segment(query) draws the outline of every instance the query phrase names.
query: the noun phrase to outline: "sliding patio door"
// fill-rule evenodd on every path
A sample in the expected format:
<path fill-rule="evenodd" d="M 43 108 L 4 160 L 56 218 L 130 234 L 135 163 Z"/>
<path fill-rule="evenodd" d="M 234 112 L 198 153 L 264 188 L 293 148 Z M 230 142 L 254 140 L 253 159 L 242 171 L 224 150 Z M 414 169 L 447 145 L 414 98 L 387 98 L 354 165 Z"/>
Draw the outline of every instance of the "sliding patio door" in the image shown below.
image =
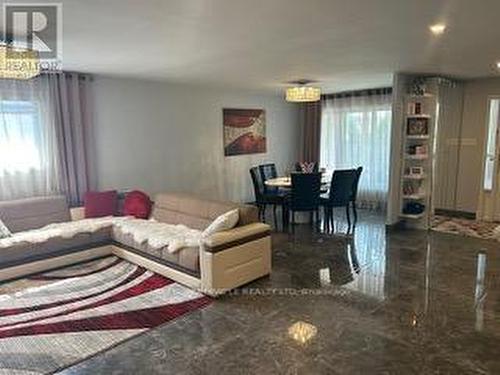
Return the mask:
<path fill-rule="evenodd" d="M 327 96 L 322 103 L 320 164 L 328 170 L 348 169 L 363 167 L 358 193 L 358 204 L 364 208 L 383 211 L 386 207 L 388 190 L 390 142 L 391 136 L 392 95 L 392 89 L 380 89 L 369 92 L 358 92 L 351 94 Z"/>

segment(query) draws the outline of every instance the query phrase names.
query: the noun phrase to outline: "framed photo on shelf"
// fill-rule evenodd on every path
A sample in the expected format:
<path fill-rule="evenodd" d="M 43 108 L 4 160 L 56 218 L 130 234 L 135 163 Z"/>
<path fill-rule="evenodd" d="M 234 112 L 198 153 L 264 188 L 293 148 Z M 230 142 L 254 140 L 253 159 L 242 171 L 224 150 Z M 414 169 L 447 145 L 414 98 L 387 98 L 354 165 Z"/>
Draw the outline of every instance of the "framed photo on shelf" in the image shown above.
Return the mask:
<path fill-rule="evenodd" d="M 415 148 L 415 154 L 418 155 L 426 155 L 428 154 L 427 147 L 426 145 L 417 145 Z"/>
<path fill-rule="evenodd" d="M 423 106 L 421 102 L 410 102 L 408 106 L 408 114 L 411 115 L 421 115 Z"/>
<path fill-rule="evenodd" d="M 422 176 L 423 174 L 423 167 L 417 166 L 411 166 L 410 169 L 409 174 L 412 176 Z"/>
<path fill-rule="evenodd" d="M 412 136 L 424 136 L 428 135 L 429 125 L 429 119 L 424 117 L 409 117 L 407 120 L 407 135 Z"/>

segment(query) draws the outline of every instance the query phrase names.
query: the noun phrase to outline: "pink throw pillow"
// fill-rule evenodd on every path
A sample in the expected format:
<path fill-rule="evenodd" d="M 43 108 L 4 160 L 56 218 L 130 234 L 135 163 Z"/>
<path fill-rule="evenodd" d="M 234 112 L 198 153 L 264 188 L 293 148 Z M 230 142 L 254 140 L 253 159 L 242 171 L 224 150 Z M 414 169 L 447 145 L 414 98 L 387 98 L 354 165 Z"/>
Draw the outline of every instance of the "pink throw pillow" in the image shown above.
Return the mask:
<path fill-rule="evenodd" d="M 118 195 L 116 190 L 109 190 L 111 191 L 97 192 L 89 192 L 85 193 L 84 198 L 84 206 L 85 218 L 94 218 L 115 215 L 117 207 Z"/>

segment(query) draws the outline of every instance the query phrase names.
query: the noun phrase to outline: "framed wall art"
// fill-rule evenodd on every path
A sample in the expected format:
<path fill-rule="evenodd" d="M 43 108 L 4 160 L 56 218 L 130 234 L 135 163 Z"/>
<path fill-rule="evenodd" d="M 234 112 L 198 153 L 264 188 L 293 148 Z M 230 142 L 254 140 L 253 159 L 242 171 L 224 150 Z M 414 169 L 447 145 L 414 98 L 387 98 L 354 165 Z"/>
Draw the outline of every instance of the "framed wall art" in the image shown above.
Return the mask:
<path fill-rule="evenodd" d="M 229 156 L 262 153 L 266 153 L 266 125 L 265 110 L 261 109 L 241 109 L 225 108 L 223 111 L 223 133 L 224 155 Z"/>

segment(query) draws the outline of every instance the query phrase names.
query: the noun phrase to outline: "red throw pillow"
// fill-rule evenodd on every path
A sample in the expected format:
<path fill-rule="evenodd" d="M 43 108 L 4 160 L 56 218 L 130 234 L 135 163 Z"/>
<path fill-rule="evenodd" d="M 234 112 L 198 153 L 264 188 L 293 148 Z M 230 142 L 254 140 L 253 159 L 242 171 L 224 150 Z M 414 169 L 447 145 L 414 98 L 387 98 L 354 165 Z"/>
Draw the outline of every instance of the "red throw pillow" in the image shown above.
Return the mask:
<path fill-rule="evenodd" d="M 118 195 L 116 190 L 109 190 L 111 191 L 97 192 L 89 192 L 85 193 L 84 198 L 84 206 L 85 218 L 94 218 L 115 215 L 117 206 Z"/>
<path fill-rule="evenodd" d="M 152 203 L 148 195 L 141 191 L 136 190 L 128 193 L 125 198 L 123 209 L 123 216 L 133 216 L 137 218 L 146 219 L 149 217 L 151 209 Z"/>

